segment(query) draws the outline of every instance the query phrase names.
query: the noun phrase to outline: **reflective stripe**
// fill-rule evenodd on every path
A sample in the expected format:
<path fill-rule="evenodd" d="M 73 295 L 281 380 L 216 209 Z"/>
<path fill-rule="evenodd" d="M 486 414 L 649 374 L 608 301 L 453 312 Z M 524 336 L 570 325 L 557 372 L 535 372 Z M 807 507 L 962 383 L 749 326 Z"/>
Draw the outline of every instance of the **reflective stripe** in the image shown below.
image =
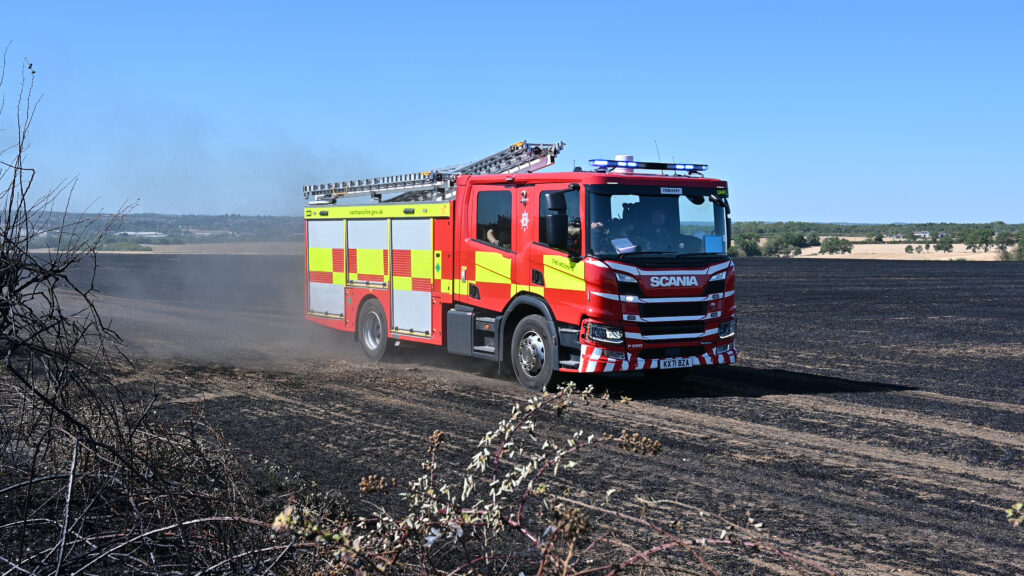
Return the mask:
<path fill-rule="evenodd" d="M 583 261 L 574 262 L 566 256 L 552 255 L 543 255 L 544 279 L 546 288 L 579 291 L 584 291 L 586 287 L 584 276 L 585 265 Z"/>
<path fill-rule="evenodd" d="M 309 267 L 309 281 L 317 283 L 344 284 L 345 257 L 343 249 L 329 248 L 320 248 L 312 247 L 308 249 Z"/>
<path fill-rule="evenodd" d="M 396 218 L 446 218 L 450 216 L 450 203 L 381 204 L 368 206 L 340 206 L 305 208 L 305 219 L 309 220 L 328 219 L 373 219 Z"/>
<path fill-rule="evenodd" d="M 531 293 L 536 294 L 543 297 L 545 288 L 544 286 L 531 285 L 513 285 L 513 289 L 512 292 L 513 296 L 520 292 L 527 292 Z"/>
<path fill-rule="evenodd" d="M 431 254 L 429 250 L 411 250 L 411 274 L 413 278 L 424 279 L 433 279 Z"/>
<path fill-rule="evenodd" d="M 433 287 L 431 255 L 429 250 L 393 250 L 392 255 L 393 260 L 392 270 L 394 289 L 399 290 L 431 292 Z"/>
<path fill-rule="evenodd" d="M 377 249 L 349 249 L 349 255 L 351 260 L 350 265 L 350 277 L 361 275 L 365 275 L 384 276 L 386 269 L 386 251 Z"/>
<path fill-rule="evenodd" d="M 311 247 L 308 249 L 309 255 L 309 270 L 312 272 L 333 272 L 333 257 L 331 248 L 317 248 Z"/>
<path fill-rule="evenodd" d="M 480 283 L 511 284 L 511 258 L 500 253 L 480 251 L 476 251 L 475 256 L 476 271 L 475 282 Z"/>

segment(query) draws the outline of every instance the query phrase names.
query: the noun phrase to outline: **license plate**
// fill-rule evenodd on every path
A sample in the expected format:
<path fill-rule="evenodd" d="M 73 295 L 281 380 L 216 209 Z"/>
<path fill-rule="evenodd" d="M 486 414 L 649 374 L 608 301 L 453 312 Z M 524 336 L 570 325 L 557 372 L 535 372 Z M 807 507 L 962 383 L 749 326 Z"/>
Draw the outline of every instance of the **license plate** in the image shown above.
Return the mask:
<path fill-rule="evenodd" d="M 691 367 L 692 362 L 692 358 L 688 357 L 676 357 L 672 358 L 665 358 L 660 361 L 659 366 L 663 369 L 686 368 Z"/>

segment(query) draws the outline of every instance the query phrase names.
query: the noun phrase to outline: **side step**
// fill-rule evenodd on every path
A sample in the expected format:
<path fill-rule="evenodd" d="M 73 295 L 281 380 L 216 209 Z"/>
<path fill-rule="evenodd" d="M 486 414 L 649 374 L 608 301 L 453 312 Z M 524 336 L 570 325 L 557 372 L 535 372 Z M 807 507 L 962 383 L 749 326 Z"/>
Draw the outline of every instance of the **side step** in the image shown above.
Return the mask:
<path fill-rule="evenodd" d="M 473 348 L 474 356 L 485 357 L 494 357 L 498 339 L 497 334 L 499 317 L 474 317 L 473 344 Z"/>

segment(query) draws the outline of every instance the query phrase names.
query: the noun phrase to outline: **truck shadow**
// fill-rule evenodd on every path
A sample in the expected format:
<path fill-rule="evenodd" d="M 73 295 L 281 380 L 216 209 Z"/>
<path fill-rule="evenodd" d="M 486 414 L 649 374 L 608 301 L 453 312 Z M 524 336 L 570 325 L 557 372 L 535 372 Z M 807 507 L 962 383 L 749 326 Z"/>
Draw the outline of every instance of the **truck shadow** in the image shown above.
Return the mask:
<path fill-rule="evenodd" d="M 676 398 L 759 397 L 774 395 L 815 395 L 819 394 L 897 392 L 917 389 L 902 385 L 874 382 L 868 382 L 775 369 L 750 368 L 738 366 L 711 368 L 698 368 L 651 373 L 640 376 L 615 375 L 572 378 L 576 383 L 584 386 L 593 384 L 596 394 L 608 393 L 613 398 L 625 396 L 636 400 L 650 400 Z"/>
<path fill-rule="evenodd" d="M 607 394 L 614 398 L 627 397 L 638 400 L 649 400 L 675 398 L 758 397 L 773 395 L 811 395 L 822 394 L 892 392 L 907 391 L 916 388 L 901 385 L 875 382 L 868 382 L 775 369 L 730 366 L 726 367 L 706 367 L 635 374 L 592 375 L 588 374 L 560 374 L 560 382 L 574 382 L 581 388 L 592 385 L 596 394 Z M 490 361 L 452 355 L 433 347 L 404 344 L 387 356 L 385 362 L 389 364 L 427 366 L 451 370 L 484 378 L 503 380 L 512 391 L 528 392 L 521 388 L 512 375 L 499 373 L 497 364 Z"/>

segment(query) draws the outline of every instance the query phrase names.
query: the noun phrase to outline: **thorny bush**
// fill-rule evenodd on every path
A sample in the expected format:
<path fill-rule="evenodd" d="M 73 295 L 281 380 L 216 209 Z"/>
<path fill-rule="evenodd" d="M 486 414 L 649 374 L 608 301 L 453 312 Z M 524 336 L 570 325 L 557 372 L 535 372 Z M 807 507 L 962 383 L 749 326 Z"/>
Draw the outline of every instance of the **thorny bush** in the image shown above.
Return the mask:
<path fill-rule="evenodd" d="M 638 496 L 635 502 L 612 502 L 613 489 L 595 497 L 574 488 L 571 473 L 586 468 L 583 452 L 600 445 L 652 457 L 662 450 L 660 442 L 634 433 L 591 435 L 578 430 L 560 438 L 542 431 L 541 423 L 563 414 L 578 402 L 608 401 L 594 398 L 590 388 L 579 392 L 571 382 L 556 393 L 532 398 L 523 405 L 516 404 L 508 417 L 482 437 L 465 467 L 444 469 L 437 458 L 445 436 L 438 430 L 430 438 L 421 476 L 408 483 L 398 503 L 376 506 L 369 514 L 327 513 L 313 505 L 290 504 L 274 519 L 273 529 L 317 544 L 317 574 L 609 574 L 658 572 L 683 569 L 720 574 L 714 564 L 724 562 L 734 573 L 737 563 L 749 570 L 774 565 L 781 571 L 832 573 L 814 562 L 785 550 L 749 515 L 739 524 L 679 502 L 646 500 Z M 363 492 L 373 495 L 394 484 L 374 475 L 361 481 Z"/>
<path fill-rule="evenodd" d="M 93 284 L 96 249 L 123 211 L 107 217 L 74 216 L 65 210 L 74 182 L 38 194 L 31 189 L 36 172 L 24 164 L 29 131 L 39 98 L 33 98 L 34 69 L 24 62 L 11 122 L 6 119 L 6 50 L 0 74 L 0 126 L 15 125 L 12 141 L 0 145 L 0 347 L 5 366 L 0 377 L 0 574 L 228 572 L 266 571 L 289 558 L 297 543 L 273 537 L 260 517 L 267 515 L 252 502 L 239 465 L 215 444 L 216 436 L 193 421 L 170 427 L 153 418 L 145 395 L 116 384 L 116 367 L 127 365 L 118 352 L 119 339 L 97 312 Z"/>

